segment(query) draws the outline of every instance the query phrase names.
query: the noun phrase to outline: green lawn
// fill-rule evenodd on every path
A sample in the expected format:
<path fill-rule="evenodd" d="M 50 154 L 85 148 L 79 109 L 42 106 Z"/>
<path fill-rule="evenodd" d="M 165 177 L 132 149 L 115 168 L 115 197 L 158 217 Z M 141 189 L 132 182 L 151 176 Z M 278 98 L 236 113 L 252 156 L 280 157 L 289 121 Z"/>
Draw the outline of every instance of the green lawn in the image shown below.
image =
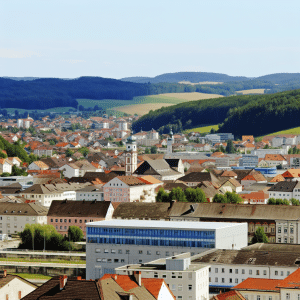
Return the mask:
<path fill-rule="evenodd" d="M 66 264 L 86 264 L 86 261 L 84 260 L 63 260 L 57 259 L 53 260 L 47 259 L 36 259 L 18 258 L 11 258 L 13 257 L 3 258 L 4 257 L 0 258 L 0 261 L 17 262 L 32 262 L 47 263 Z"/>
<path fill-rule="evenodd" d="M 212 129 L 218 130 L 218 125 L 209 125 L 207 126 L 199 127 L 186 130 L 185 129 L 185 133 L 195 132 L 204 133 L 209 133 L 211 130 Z"/>
<path fill-rule="evenodd" d="M 27 279 L 36 279 L 49 280 L 53 277 L 49 276 L 48 276 L 40 274 L 36 274 L 22 273 L 10 273 L 8 274 L 16 275 L 22 278 Z"/>
<path fill-rule="evenodd" d="M 288 129 L 272 133 L 262 136 L 258 137 L 257 138 L 258 141 L 264 140 L 262 139 L 266 136 L 273 136 L 283 134 L 292 134 L 299 135 L 300 133 L 300 127 L 296 127 L 294 128 Z"/>

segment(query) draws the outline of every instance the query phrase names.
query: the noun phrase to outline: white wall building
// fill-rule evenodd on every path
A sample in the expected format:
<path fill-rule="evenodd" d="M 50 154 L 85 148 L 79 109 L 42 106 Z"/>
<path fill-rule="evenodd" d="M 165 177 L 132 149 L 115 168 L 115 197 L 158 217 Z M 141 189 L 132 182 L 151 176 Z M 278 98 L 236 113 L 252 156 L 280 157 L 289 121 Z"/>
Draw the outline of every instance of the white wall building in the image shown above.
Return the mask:
<path fill-rule="evenodd" d="M 247 245 L 248 228 L 247 223 L 195 222 L 187 222 L 131 220 L 114 220 L 110 221 L 92 222 L 86 224 L 87 228 L 87 240 L 86 251 L 87 255 L 86 268 L 86 279 L 93 279 L 100 278 L 106 273 L 114 273 L 116 268 L 126 264 L 132 264 L 143 263 L 160 258 L 172 256 L 182 253 L 191 251 L 193 255 L 198 254 L 212 248 L 229 249 L 239 249 Z"/>
<path fill-rule="evenodd" d="M 288 154 L 286 150 L 284 149 L 255 149 L 251 151 L 251 155 L 257 155 L 259 159 L 260 158 L 265 158 L 265 155 L 268 154 L 279 154 L 284 155 Z"/>
<path fill-rule="evenodd" d="M 138 264 L 134 265 L 126 265 L 115 269 L 116 274 L 123 275 L 136 271 L 140 271 L 142 278 L 159 278 L 164 279 L 173 293 L 176 299 L 182 299 L 209 300 L 209 265 L 192 264 L 191 261 L 190 253 L 185 253 L 174 256 L 153 261 L 142 265 Z"/>

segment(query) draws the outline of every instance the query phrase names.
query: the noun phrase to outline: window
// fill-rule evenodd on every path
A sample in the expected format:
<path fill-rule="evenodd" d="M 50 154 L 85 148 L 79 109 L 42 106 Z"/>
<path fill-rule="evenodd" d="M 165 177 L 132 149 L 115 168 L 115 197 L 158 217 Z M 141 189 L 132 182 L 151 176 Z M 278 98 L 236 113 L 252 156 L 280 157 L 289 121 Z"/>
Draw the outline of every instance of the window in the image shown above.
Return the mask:
<path fill-rule="evenodd" d="M 58 219 L 55 219 L 55 222 L 58 222 Z"/>
<path fill-rule="evenodd" d="M 176 278 L 176 276 L 174 272 L 172 272 L 172 278 Z"/>
<path fill-rule="evenodd" d="M 252 270 L 250 268 L 249 273 L 249 275 L 252 275 Z"/>
<path fill-rule="evenodd" d="M 260 295 L 257 295 L 257 300 L 261 300 L 261 299 Z"/>
<path fill-rule="evenodd" d="M 290 227 L 290 233 L 293 234 L 294 232 L 294 228 L 292 227 Z"/>
<path fill-rule="evenodd" d="M 281 276 L 284 276 L 284 272 L 282 270 L 281 272 Z"/>
<path fill-rule="evenodd" d="M 216 277 L 215 280 L 215 282 L 218 282 L 218 277 Z"/>
<path fill-rule="evenodd" d="M 287 227 L 284 227 L 284 233 L 287 233 L 288 230 Z"/>
<path fill-rule="evenodd" d="M 95 250 L 96 253 L 101 253 L 101 249 L 97 248 Z"/>
<path fill-rule="evenodd" d="M 272 300 L 272 296 L 269 296 L 268 300 Z"/>
<path fill-rule="evenodd" d="M 256 270 L 256 275 L 260 275 L 260 274 L 259 270 Z"/>
<path fill-rule="evenodd" d="M 188 290 L 192 290 L 192 285 L 188 285 Z"/>
<path fill-rule="evenodd" d="M 226 282 L 225 281 L 225 278 L 222 278 L 222 283 Z"/>
<path fill-rule="evenodd" d="M 53 222 L 53 219 L 51 219 L 51 222 Z"/>
<path fill-rule="evenodd" d="M 112 254 L 115 254 L 116 252 L 115 248 L 114 250 L 113 248 L 111 251 Z"/>
<path fill-rule="evenodd" d="M 154 278 L 158 278 L 158 273 L 156 271 L 154 274 Z"/>
<path fill-rule="evenodd" d="M 235 283 L 238 283 L 238 278 L 236 278 L 235 281 Z"/>
<path fill-rule="evenodd" d="M 101 258 L 97 258 L 96 261 L 97 262 L 101 262 L 103 260 Z"/>
<path fill-rule="evenodd" d="M 215 273 L 218 273 L 218 268 L 215 268 Z"/>
<path fill-rule="evenodd" d="M 294 243 L 294 239 L 292 238 L 290 238 L 290 243 L 293 244 Z"/>
<path fill-rule="evenodd" d="M 143 254 L 143 251 L 141 250 L 138 251 L 139 254 Z"/>
<path fill-rule="evenodd" d="M 275 275 L 277 276 L 278 275 L 278 271 L 275 271 Z"/>
<path fill-rule="evenodd" d="M 151 255 L 151 251 L 149 249 L 147 252 L 147 255 Z"/>
<path fill-rule="evenodd" d="M 290 275 L 290 271 L 287 271 L 287 276 Z M 300 298 L 298 299 L 299 300 L 300 300 Z"/>
<path fill-rule="evenodd" d="M 120 248 L 118 251 L 118 254 L 122 254 L 122 250 Z"/>
<path fill-rule="evenodd" d="M 160 255 L 160 251 L 156 251 L 156 255 Z"/>
<path fill-rule="evenodd" d="M 263 275 L 267 275 L 267 270 L 263 270 Z"/>
<path fill-rule="evenodd" d="M 242 274 L 245 274 L 245 269 L 242 269 Z"/>
<path fill-rule="evenodd" d="M 169 256 L 169 251 L 166 251 L 166 254 L 164 255 Z"/>
<path fill-rule="evenodd" d="M 182 273 L 179 273 L 178 278 L 182 278 Z"/>
<path fill-rule="evenodd" d="M 126 254 L 130 254 L 130 250 L 126 250 Z"/>
<path fill-rule="evenodd" d="M 109 253 L 109 250 L 108 249 L 104 249 L 104 253 Z"/>
<path fill-rule="evenodd" d="M 225 273 L 225 269 L 223 267 L 222 269 L 222 273 Z"/>
<path fill-rule="evenodd" d="M 290 293 L 286 293 L 286 300 L 290 300 Z"/>
<path fill-rule="evenodd" d="M 229 273 L 232 273 L 232 269 L 229 269 Z"/>
<path fill-rule="evenodd" d="M 278 233 L 281 233 L 281 227 L 278 227 Z"/>
<path fill-rule="evenodd" d="M 232 278 L 231 279 L 230 277 L 229 282 L 232 283 Z"/>
<path fill-rule="evenodd" d="M 80 218 L 79 223 L 82 223 L 82 220 Z"/>
<path fill-rule="evenodd" d="M 284 241 L 284 243 L 287 243 L 287 238 L 285 236 Z"/>
<path fill-rule="evenodd" d="M 174 284 L 172 284 L 171 290 L 174 291 L 176 291 L 176 285 Z"/>
<path fill-rule="evenodd" d="M 179 284 L 178 287 L 178 291 L 182 291 L 183 287 L 182 284 Z"/>
<path fill-rule="evenodd" d="M 281 243 L 281 238 L 278 238 L 278 243 Z"/>
<path fill-rule="evenodd" d="M 65 224 L 67 221 L 67 219 L 64 219 Z"/>
<path fill-rule="evenodd" d="M 300 300 L 300 294 L 297 295 L 297 300 Z"/>
<path fill-rule="evenodd" d="M 235 269 L 235 274 L 238 274 L 238 269 Z"/>

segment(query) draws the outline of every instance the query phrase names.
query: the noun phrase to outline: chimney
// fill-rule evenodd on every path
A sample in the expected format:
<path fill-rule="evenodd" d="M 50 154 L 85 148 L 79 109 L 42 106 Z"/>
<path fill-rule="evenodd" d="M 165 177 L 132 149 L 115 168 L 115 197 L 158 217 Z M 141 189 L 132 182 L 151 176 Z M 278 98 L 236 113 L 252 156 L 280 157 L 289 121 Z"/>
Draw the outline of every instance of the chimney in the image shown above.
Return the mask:
<path fill-rule="evenodd" d="M 116 280 L 117 280 L 117 276 L 116 274 L 112 277 Z"/>
<path fill-rule="evenodd" d="M 67 275 L 61 275 L 63 276 L 59 276 L 60 286 L 60 290 L 62 290 L 65 286 L 67 282 Z"/>
<path fill-rule="evenodd" d="M 141 271 L 134 271 L 133 275 L 137 284 L 140 286 L 141 286 Z"/>

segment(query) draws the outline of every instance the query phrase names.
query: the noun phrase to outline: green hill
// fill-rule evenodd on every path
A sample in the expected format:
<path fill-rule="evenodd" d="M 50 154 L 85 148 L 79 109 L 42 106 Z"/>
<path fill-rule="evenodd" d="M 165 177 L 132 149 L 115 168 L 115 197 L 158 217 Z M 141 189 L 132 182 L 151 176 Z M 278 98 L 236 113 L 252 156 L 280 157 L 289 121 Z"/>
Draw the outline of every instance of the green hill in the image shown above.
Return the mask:
<path fill-rule="evenodd" d="M 176 132 L 182 130 L 199 127 L 204 124 L 213 124 L 220 123 L 219 132 L 230 132 L 238 136 L 249 134 L 258 136 L 295 127 L 300 126 L 300 121 L 299 117 L 300 109 L 300 90 L 292 90 L 294 91 L 283 92 L 274 94 L 254 95 L 235 96 L 183 103 L 178 105 L 153 111 L 142 117 L 133 124 L 133 130 L 138 131 L 142 128 L 144 130 L 151 130 L 152 127 L 162 133 L 168 133 L 171 128 Z"/>
<path fill-rule="evenodd" d="M 270 95 L 262 95 L 256 100 L 229 111 L 228 116 L 223 123 L 219 127 L 219 132 L 232 132 L 236 135 L 239 136 L 243 134 L 251 134 L 255 136 L 259 136 L 299 126 L 300 122 L 299 116 L 300 110 L 300 90 L 295 90 L 293 91 L 283 92 Z"/>

